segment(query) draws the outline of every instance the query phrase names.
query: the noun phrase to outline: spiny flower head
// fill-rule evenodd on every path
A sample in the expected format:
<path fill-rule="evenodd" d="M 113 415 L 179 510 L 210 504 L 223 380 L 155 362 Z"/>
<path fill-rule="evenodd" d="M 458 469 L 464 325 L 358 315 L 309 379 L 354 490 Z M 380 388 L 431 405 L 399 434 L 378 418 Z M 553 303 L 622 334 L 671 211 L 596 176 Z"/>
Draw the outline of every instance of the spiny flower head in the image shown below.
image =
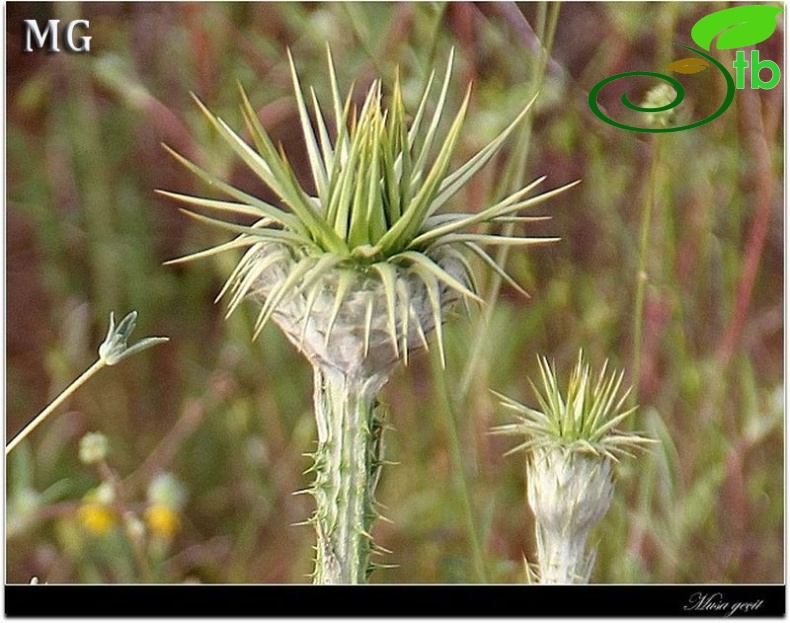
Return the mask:
<path fill-rule="evenodd" d="M 613 466 L 622 456 L 632 456 L 631 451 L 653 441 L 638 434 L 616 431 L 617 425 L 634 412 L 637 407 L 625 408 L 629 390 L 619 394 L 624 372 L 608 375 L 606 362 L 596 380 L 581 351 L 564 393 L 560 387 L 555 369 L 546 358 L 539 358 L 543 386 L 540 390 L 530 381 L 541 409 L 533 409 L 497 393 L 502 405 L 517 414 L 518 423 L 497 427 L 495 433 L 527 435 L 527 440 L 511 451 L 527 449 L 527 488 L 528 500 L 535 516 L 539 582 L 546 584 L 575 584 L 589 581 L 595 557 L 594 551 L 587 552 L 586 543 L 590 532 L 606 513 L 610 505 L 614 489 Z"/>
<path fill-rule="evenodd" d="M 410 124 L 397 78 L 388 109 L 384 110 L 381 80 L 373 82 L 359 111 L 352 104 L 352 91 L 342 100 L 331 55 L 327 54 L 332 101 L 333 134 L 313 88 L 308 95 L 313 117 L 289 52 L 292 81 L 316 196 L 301 187 L 284 151 L 275 147 L 245 93 L 241 92 L 242 111 L 251 145 L 198 101 L 198 105 L 222 137 L 257 176 L 279 196 L 281 208 L 235 188 L 170 150 L 183 165 L 235 201 L 217 200 L 169 192 L 161 193 L 189 205 L 221 213 L 249 216 L 258 219 L 248 227 L 189 212 L 194 217 L 238 234 L 232 241 L 174 261 L 189 260 L 236 248 L 248 248 L 220 294 L 230 293 L 229 315 L 249 294 L 265 299 L 256 321 L 255 336 L 273 316 L 292 340 L 310 352 L 323 350 L 317 341 L 311 346 L 310 333 L 323 339 L 325 351 L 337 331 L 355 335 L 348 348 L 358 360 L 407 358 L 408 350 L 418 343 L 425 344 L 425 334 L 436 328 L 441 351 L 441 327 L 445 307 L 455 299 L 478 300 L 468 254 L 476 256 L 521 291 L 518 286 L 494 261 L 485 248 L 492 245 L 526 245 L 555 240 L 469 231 L 479 225 L 545 219 L 515 215 L 561 192 L 561 188 L 528 198 L 541 179 L 476 213 L 439 211 L 498 151 L 529 110 L 529 106 L 490 143 L 456 170 L 450 169 L 469 104 L 469 89 L 443 138 L 438 131 L 445 111 L 452 66 L 451 53 L 435 111 L 429 116 L 428 103 L 435 77 L 432 73 Z M 389 343 L 386 356 L 378 347 L 381 337 Z M 320 352 L 317 356 L 334 360 L 334 355 Z"/>
<path fill-rule="evenodd" d="M 539 403 L 541 409 L 532 409 L 494 391 L 504 407 L 517 413 L 518 423 L 497 427 L 494 432 L 505 434 L 527 434 L 527 441 L 513 449 L 510 453 L 523 449 L 529 451 L 540 448 L 557 447 L 608 458 L 616 462 L 622 456 L 633 456 L 629 450 L 634 450 L 653 441 L 636 433 L 617 431 L 616 426 L 636 411 L 636 407 L 624 408 L 630 389 L 620 394 L 624 372 L 607 374 L 608 360 L 603 366 L 596 380 L 581 350 L 565 391 L 560 388 L 555 367 L 544 357 L 538 359 L 543 386 L 541 390 L 530 380 L 531 385 Z"/>

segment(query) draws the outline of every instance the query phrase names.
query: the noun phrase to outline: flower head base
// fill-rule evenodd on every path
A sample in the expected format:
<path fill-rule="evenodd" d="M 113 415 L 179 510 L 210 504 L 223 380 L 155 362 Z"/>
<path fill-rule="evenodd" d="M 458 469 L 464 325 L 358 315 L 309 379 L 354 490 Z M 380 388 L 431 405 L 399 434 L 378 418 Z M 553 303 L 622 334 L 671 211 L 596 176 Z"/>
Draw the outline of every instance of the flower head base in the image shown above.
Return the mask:
<path fill-rule="evenodd" d="M 236 201 L 227 201 L 163 192 L 166 196 L 202 209 L 257 218 L 251 226 L 243 226 L 188 212 L 196 218 L 238 234 L 234 240 L 174 261 L 190 260 L 231 249 L 248 248 L 220 294 L 230 293 L 229 314 L 250 294 L 265 298 L 254 330 L 256 335 L 272 317 L 307 354 L 345 371 L 351 356 L 358 368 L 387 368 L 417 345 L 426 344 L 425 336 L 434 329 L 442 350 L 441 327 L 448 304 L 457 299 L 478 300 L 467 255 L 474 255 L 517 287 L 485 250 L 490 245 L 528 245 L 556 240 L 476 232 L 474 227 L 509 222 L 528 222 L 544 218 L 514 215 L 559 193 L 564 187 L 527 198 L 541 179 L 477 213 L 438 212 L 454 194 L 493 157 L 529 110 L 529 105 L 500 135 L 456 170 L 449 171 L 469 102 L 469 90 L 444 137 L 438 135 L 449 89 L 452 61 L 450 57 L 434 114 L 428 115 L 428 101 L 434 80 L 432 75 L 409 125 L 399 82 L 396 78 L 389 109 L 384 109 L 381 81 L 373 82 L 359 111 L 352 106 L 351 92 L 342 100 L 331 55 L 327 55 L 331 87 L 334 139 L 314 90 L 310 90 L 311 117 L 294 64 L 289 54 L 294 90 L 316 196 L 301 188 L 285 154 L 274 146 L 246 95 L 241 92 L 243 116 L 254 145 L 249 144 L 199 102 L 202 111 L 233 150 L 279 197 L 285 209 L 238 190 L 170 150 L 177 159 L 204 180 Z M 338 349 L 346 354 L 335 353 L 336 336 L 344 336 Z"/>
<path fill-rule="evenodd" d="M 590 531 L 597 525 L 609 509 L 614 489 L 612 461 L 556 447 L 552 448 L 543 447 L 532 451 L 528 466 L 527 498 L 536 520 L 540 582 L 547 584 L 565 584 L 586 583 L 589 579 L 595 557 L 595 551 L 586 552 L 585 547 Z"/>

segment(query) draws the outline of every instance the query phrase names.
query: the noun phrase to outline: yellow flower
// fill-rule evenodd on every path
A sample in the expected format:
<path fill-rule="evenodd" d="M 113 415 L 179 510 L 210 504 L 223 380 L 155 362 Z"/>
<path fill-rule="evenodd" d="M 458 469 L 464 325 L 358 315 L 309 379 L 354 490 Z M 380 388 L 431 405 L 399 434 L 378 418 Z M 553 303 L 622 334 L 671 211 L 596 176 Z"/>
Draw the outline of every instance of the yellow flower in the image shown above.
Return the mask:
<path fill-rule="evenodd" d="M 145 513 L 146 522 L 151 532 L 164 538 L 169 539 L 177 532 L 180 526 L 180 520 L 177 513 L 166 505 L 160 504 L 154 504 L 149 506 Z"/>
<path fill-rule="evenodd" d="M 95 502 L 86 502 L 81 505 L 78 511 L 78 517 L 84 528 L 93 534 L 98 535 L 103 535 L 113 528 L 117 520 L 115 512 L 109 507 L 103 504 Z"/>

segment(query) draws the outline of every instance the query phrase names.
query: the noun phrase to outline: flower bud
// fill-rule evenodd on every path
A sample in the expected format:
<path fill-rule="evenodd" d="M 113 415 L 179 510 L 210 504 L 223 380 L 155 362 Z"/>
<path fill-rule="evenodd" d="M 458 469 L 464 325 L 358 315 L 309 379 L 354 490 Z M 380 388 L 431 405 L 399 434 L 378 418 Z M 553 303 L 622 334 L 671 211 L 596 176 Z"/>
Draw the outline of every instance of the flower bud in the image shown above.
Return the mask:
<path fill-rule="evenodd" d="M 82 437 L 79 446 L 79 458 L 82 463 L 88 465 L 97 463 L 105 459 L 108 453 L 108 440 L 104 434 L 96 432 L 91 432 Z"/>
<path fill-rule="evenodd" d="M 662 108 L 674 102 L 677 97 L 677 91 L 667 83 L 661 83 L 650 90 L 646 95 L 641 105 L 642 108 Z M 645 113 L 646 118 L 649 125 L 655 128 L 664 128 L 674 125 L 676 114 L 676 110 L 674 107 L 670 109 L 652 113 Z"/>
<path fill-rule="evenodd" d="M 169 473 L 162 473 L 155 476 L 150 483 L 147 492 L 147 498 L 150 505 L 161 505 L 176 511 L 180 510 L 183 506 L 186 500 L 186 492 L 183 486 L 173 474 Z"/>

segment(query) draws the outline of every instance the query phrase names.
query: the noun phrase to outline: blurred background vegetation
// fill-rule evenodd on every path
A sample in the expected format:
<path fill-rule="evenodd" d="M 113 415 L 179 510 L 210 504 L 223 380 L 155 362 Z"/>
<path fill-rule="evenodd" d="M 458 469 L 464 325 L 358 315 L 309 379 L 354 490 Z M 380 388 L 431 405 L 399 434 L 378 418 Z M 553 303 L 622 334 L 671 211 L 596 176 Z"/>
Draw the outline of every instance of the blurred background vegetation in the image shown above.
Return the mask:
<path fill-rule="evenodd" d="M 593 581 L 631 583 L 781 582 L 783 578 L 783 302 L 783 90 L 739 91 L 731 108 L 712 124 L 664 136 L 658 157 L 655 135 L 626 132 L 602 123 L 588 108 L 587 93 L 598 80 L 621 71 L 660 71 L 675 58 L 696 19 L 728 5 L 713 3 L 289 3 L 11 3 L 7 5 L 6 432 L 8 440 L 94 359 L 111 312 L 139 311 L 137 335 L 168 335 L 172 341 L 103 371 L 11 454 L 7 464 L 6 581 L 11 582 L 238 582 L 308 582 L 314 537 L 311 527 L 294 526 L 312 512 L 312 499 L 292 494 L 310 484 L 306 470 L 315 441 L 310 368 L 273 325 L 251 343 L 252 309 L 223 320 L 224 306 L 213 302 L 236 259 L 232 254 L 168 268 L 161 262 L 228 238 L 186 218 L 154 188 L 201 194 L 207 190 L 160 148 L 163 142 L 251 191 L 273 198 L 218 141 L 190 98 L 191 90 L 233 126 L 240 127 L 237 81 L 245 86 L 263 121 L 301 171 L 306 161 L 284 53 L 289 45 L 304 81 L 326 98 L 325 44 L 333 50 L 344 91 L 354 80 L 359 93 L 379 74 L 391 88 L 398 65 L 410 106 L 433 67 L 442 67 L 452 46 L 458 51 L 452 93 L 456 109 L 468 81 L 475 83 L 461 150 L 466 158 L 504 127 L 535 91 L 542 70 L 540 49 L 554 39 L 532 124 L 454 200 L 458 209 L 477 210 L 512 179 L 548 176 L 544 189 L 579 179 L 583 182 L 543 207 L 554 218 L 533 231 L 561 236 L 559 244 L 508 254 L 507 267 L 532 296 L 527 300 L 504 283 L 492 308 L 459 315 L 448 323 L 448 368 L 424 352 L 399 369 L 382 394 L 390 409 L 385 468 L 378 495 L 390 520 L 375 524 L 376 541 L 391 551 L 372 582 L 524 582 L 523 558 L 534 559 L 531 515 L 526 503 L 523 453 L 502 457 L 518 440 L 490 436 L 490 428 L 508 421 L 487 388 L 536 405 L 527 378 L 538 374 L 536 355 L 547 355 L 566 376 L 581 347 L 598 369 L 606 358 L 625 371 L 641 405 L 636 426 L 662 440 L 655 450 L 623 464 L 614 505 L 596 533 L 599 553 Z M 22 53 L 22 19 L 90 19 L 90 54 Z M 699 120 L 723 101 L 722 78 L 708 72 L 683 79 L 689 93 L 679 116 Z M 652 188 L 654 200 L 649 230 L 640 362 L 633 361 L 634 317 L 641 219 Z M 103 432 L 109 443 L 108 459 L 98 467 L 80 462 L 79 441 L 89 431 Z M 757 48 L 784 68 L 782 19 L 776 33 Z M 100 483 L 118 480 L 124 500 L 107 506 Z M 617 118 L 619 89 L 601 92 L 601 104 Z M 636 78 L 628 87 L 636 102 L 655 82 Z M 481 287 L 489 296 L 496 284 L 481 273 Z M 734 51 L 717 51 L 724 65 L 731 66 Z"/>

